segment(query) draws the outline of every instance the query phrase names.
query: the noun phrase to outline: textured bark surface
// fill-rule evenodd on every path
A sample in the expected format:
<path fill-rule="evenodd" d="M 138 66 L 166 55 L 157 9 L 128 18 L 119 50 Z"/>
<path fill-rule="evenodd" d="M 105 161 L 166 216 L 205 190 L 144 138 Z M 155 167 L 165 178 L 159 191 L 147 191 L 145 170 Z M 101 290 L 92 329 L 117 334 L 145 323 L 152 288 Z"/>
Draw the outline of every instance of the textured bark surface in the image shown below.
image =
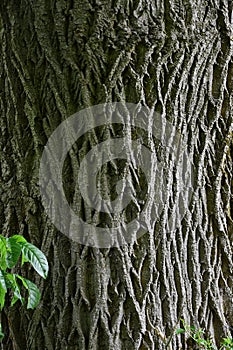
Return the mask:
<path fill-rule="evenodd" d="M 42 300 L 36 311 L 28 311 L 18 305 L 2 314 L 2 320 L 6 337 L 0 349 L 90 350 L 95 349 L 165 349 L 165 343 L 174 332 L 180 317 L 197 326 L 205 327 L 217 342 L 230 331 L 229 326 L 233 326 L 232 263 L 233 209 L 232 175 L 233 81 L 233 2 L 225 0 L 164 0 L 150 1 L 38 0 L 0 0 L 0 35 L 1 45 L 0 70 L 1 136 L 0 140 L 1 178 L 0 220 L 1 230 L 6 235 L 19 233 L 41 248 L 48 258 L 50 266 L 49 278 L 44 282 L 25 269 L 24 274 L 37 281 L 42 291 Z M 38 180 L 40 158 L 48 138 L 61 122 L 74 113 L 86 107 L 110 101 L 139 102 L 164 114 L 184 136 L 195 168 L 193 197 L 185 216 L 176 229 L 168 233 L 166 223 L 169 216 L 169 205 L 152 233 L 143 235 L 136 243 L 119 248 L 101 249 L 86 247 L 73 242 L 57 231 L 48 218 L 41 203 Z M 75 201 L 84 219 L 93 214 L 83 204 L 74 179 L 81 159 L 101 137 L 101 129 L 78 140 L 67 158 L 64 170 L 64 187 L 71 203 Z M 184 337 L 173 336 L 170 343 L 172 349 L 187 349 L 187 343 Z M 108 224 L 109 218 L 102 216 L 102 224 Z M 170 203 L 174 201 L 175 193 L 170 191 Z M 111 179 L 105 181 L 111 186 Z"/>

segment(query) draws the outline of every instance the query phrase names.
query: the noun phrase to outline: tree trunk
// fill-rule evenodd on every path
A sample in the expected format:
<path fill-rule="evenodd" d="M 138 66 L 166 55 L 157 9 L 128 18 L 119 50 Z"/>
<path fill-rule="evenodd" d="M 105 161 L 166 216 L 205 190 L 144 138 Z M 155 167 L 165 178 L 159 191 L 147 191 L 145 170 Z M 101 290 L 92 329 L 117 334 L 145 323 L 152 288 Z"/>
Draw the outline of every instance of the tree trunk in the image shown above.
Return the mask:
<path fill-rule="evenodd" d="M 2 0 L 0 4 L 1 36 L 1 116 L 0 120 L 1 134 L 0 142 L 1 152 L 1 230 L 5 235 L 22 234 L 46 254 L 51 269 L 47 281 L 37 278 L 31 270 L 23 269 L 23 273 L 38 283 L 43 295 L 38 309 L 31 311 L 18 304 L 2 312 L 2 321 L 6 335 L 0 349 L 90 350 L 95 349 L 165 349 L 167 342 L 172 349 L 188 349 L 188 342 L 184 335 L 175 336 L 175 329 L 180 327 L 179 319 L 183 318 L 190 324 L 205 328 L 217 344 L 223 336 L 229 335 L 233 321 L 232 269 L 233 201 L 232 183 L 233 137 L 233 60 L 233 2 L 226 0 L 181 0 L 135 1 L 47 0 L 27 1 Z M 193 188 L 191 200 L 184 215 L 172 230 L 168 230 L 170 207 L 168 203 L 153 229 L 140 237 L 134 242 L 117 247 L 102 248 L 88 246 L 72 240 L 55 228 L 42 205 L 39 184 L 40 161 L 46 142 L 61 122 L 76 112 L 88 107 L 111 101 L 122 101 L 142 105 L 154 110 L 168 120 L 182 136 L 186 144 L 193 167 Z M 93 213 L 84 203 L 77 188 L 76 179 L 80 161 L 94 145 L 106 137 L 105 129 L 100 127 L 84 135 L 76 142 L 66 159 L 63 171 L 63 185 L 69 202 L 76 205 L 83 220 L 88 220 Z M 114 166 L 126 166 L 116 161 L 106 166 L 104 175 L 105 193 L 109 189 L 111 194 L 116 173 Z M 100 225 L 109 227 L 112 218 L 108 215 L 99 214 Z M 125 133 L 121 126 L 113 125 L 111 138 Z M 166 192 L 171 203 L 174 199 L 174 188 L 170 187 Z M 128 216 L 132 218 L 136 214 L 133 206 Z"/>

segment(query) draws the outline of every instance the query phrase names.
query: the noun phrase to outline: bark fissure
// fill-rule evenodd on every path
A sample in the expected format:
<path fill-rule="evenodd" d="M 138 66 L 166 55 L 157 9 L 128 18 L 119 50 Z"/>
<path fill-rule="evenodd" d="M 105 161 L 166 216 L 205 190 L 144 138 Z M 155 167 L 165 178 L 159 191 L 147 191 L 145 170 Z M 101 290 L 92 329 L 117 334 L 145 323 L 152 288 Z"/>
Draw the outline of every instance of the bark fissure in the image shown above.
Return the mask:
<path fill-rule="evenodd" d="M 1 229 L 7 236 L 17 232 L 42 248 L 50 263 L 50 276 L 47 281 L 36 280 L 42 291 L 42 301 L 35 311 L 25 310 L 18 305 L 2 314 L 6 337 L 0 349 L 46 349 L 50 350 L 113 349 L 164 349 L 168 340 L 172 349 L 189 349 L 183 336 L 171 337 L 181 316 L 189 322 L 207 329 L 217 342 L 231 331 L 229 326 L 233 326 L 232 288 L 233 284 L 232 273 L 233 203 L 232 191 L 233 145 L 233 102 L 232 98 L 233 74 L 233 4 L 229 0 L 197 1 L 186 0 L 134 1 L 127 0 L 107 1 L 21 0 L 17 2 L 3 0 L 0 5 L 1 76 L 0 161 L 1 194 L 0 205 Z M 194 184 L 191 202 L 187 205 L 187 198 L 181 198 L 187 208 L 185 216 L 178 223 L 169 219 L 178 196 L 175 180 L 176 168 L 167 150 L 160 150 L 151 134 L 151 120 L 148 116 L 148 136 L 142 134 L 144 143 L 156 149 L 171 167 L 164 173 L 168 179 L 168 198 L 164 210 L 153 231 L 141 237 L 134 243 L 119 248 L 99 249 L 79 245 L 57 231 L 46 214 L 42 205 L 39 188 L 39 163 L 45 144 L 58 125 L 72 114 L 90 106 L 113 101 L 123 101 L 141 104 L 155 110 L 174 125 L 187 145 L 190 159 L 194 166 Z M 101 214 L 88 207 L 82 199 L 76 180 L 81 161 L 90 149 L 102 140 L 122 136 L 142 135 L 139 129 L 127 130 L 116 125 L 97 128 L 75 143 L 68 155 L 63 170 L 65 191 L 69 202 L 86 221 L 91 220 L 103 225 L 112 225 L 113 217 Z M 129 171 L 123 163 L 118 171 L 119 163 L 113 161 L 104 168 L 100 176 L 106 196 L 110 196 L 122 170 Z M 141 207 L 137 200 L 123 217 L 132 218 Z M 139 191 L 144 187 L 143 178 L 138 172 L 132 172 Z M 25 269 L 23 273 L 33 278 L 32 272 Z"/>

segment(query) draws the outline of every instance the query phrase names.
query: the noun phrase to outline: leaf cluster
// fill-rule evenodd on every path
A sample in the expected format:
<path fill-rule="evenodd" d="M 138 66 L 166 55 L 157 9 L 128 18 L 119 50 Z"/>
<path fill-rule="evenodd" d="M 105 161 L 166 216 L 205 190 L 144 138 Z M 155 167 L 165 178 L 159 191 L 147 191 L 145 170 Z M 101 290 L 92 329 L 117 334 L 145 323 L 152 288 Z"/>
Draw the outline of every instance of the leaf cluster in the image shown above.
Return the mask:
<path fill-rule="evenodd" d="M 10 305 L 12 306 L 19 300 L 23 305 L 26 300 L 22 297 L 21 286 L 25 288 L 28 294 L 27 303 L 27 309 L 34 309 L 39 303 L 41 295 L 39 290 L 34 283 L 18 274 L 12 273 L 11 274 L 10 269 L 14 268 L 18 262 L 21 255 L 21 266 L 28 262 L 32 265 L 35 270 L 41 277 L 46 278 L 48 274 L 48 262 L 45 256 L 37 247 L 30 243 L 21 235 L 15 235 L 8 238 L 0 235 L 0 311 L 2 310 L 5 304 L 7 291 L 10 290 L 13 292 L 13 297 Z M 4 336 L 0 323 L 0 341 Z"/>
<path fill-rule="evenodd" d="M 193 326 L 189 326 L 182 318 L 181 320 L 183 328 L 180 328 L 176 330 L 176 334 L 186 333 L 194 342 L 198 345 L 199 349 L 213 350 L 233 350 L 233 339 L 229 337 L 225 338 L 222 339 L 219 349 L 214 345 L 212 340 L 209 338 L 205 337 L 205 333 L 204 329 L 201 328 L 197 329 L 197 328 Z"/>

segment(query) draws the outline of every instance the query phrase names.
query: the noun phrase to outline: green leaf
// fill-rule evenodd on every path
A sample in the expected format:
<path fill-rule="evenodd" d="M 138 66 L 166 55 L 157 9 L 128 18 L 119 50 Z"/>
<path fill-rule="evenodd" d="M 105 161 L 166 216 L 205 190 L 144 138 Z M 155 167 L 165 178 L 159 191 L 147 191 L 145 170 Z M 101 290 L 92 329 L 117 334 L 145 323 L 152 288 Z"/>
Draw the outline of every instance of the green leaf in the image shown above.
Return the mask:
<path fill-rule="evenodd" d="M 205 339 L 200 338 L 195 341 L 199 344 L 206 345 L 206 343 L 207 343 Z"/>
<path fill-rule="evenodd" d="M 22 282 L 24 286 L 28 291 L 29 294 L 28 299 L 27 309 L 31 309 L 35 308 L 38 304 L 40 300 L 41 295 L 39 290 L 35 284 L 29 280 L 22 277 L 23 276 L 18 275 L 17 276 Z"/>
<path fill-rule="evenodd" d="M 0 271 L 0 283 L 5 291 L 7 291 L 7 285 L 6 284 L 4 270 L 3 272 L 1 268 Z"/>
<path fill-rule="evenodd" d="M 28 259 L 27 260 L 23 252 L 22 253 L 22 260 L 21 265 L 22 267 L 25 262 L 29 262 Z"/>
<path fill-rule="evenodd" d="M 6 242 L 6 238 L 0 235 L 0 268 L 5 271 L 7 268 L 6 257 L 7 251 Z"/>
<path fill-rule="evenodd" d="M 185 329 L 180 328 L 176 330 L 176 334 L 180 334 L 185 332 Z"/>
<path fill-rule="evenodd" d="M 223 338 L 221 344 L 221 348 L 219 349 L 233 350 L 233 339 L 229 337 L 225 338 Z"/>
<path fill-rule="evenodd" d="M 24 301 L 24 297 L 23 299 L 20 292 L 20 288 L 18 284 L 16 279 L 17 275 L 8 273 L 5 276 L 6 283 L 8 288 L 11 288 L 13 292 L 13 298 L 11 302 L 11 306 L 13 306 L 17 300 L 20 300 L 23 305 Z"/>
<path fill-rule="evenodd" d="M 9 288 L 14 289 L 14 288 L 16 285 L 15 275 L 10 273 L 5 273 L 4 278 L 5 276 L 6 287 Z"/>
<path fill-rule="evenodd" d="M 222 343 L 224 345 L 233 345 L 233 339 L 228 337 L 226 338 L 221 339 L 223 340 Z"/>
<path fill-rule="evenodd" d="M 46 278 L 48 273 L 48 263 L 46 258 L 44 254 L 35 246 L 27 242 L 21 242 L 22 250 L 23 256 L 24 254 L 24 259 L 26 259 L 26 261 L 30 262 L 33 267 L 38 273 L 40 275 L 44 278 Z"/>
<path fill-rule="evenodd" d="M 10 306 L 13 306 L 19 299 L 23 305 L 24 303 L 24 299 L 20 294 L 20 299 L 14 292 L 14 295 L 11 301 L 11 302 Z"/>
<path fill-rule="evenodd" d="M 26 243 L 27 243 L 27 241 L 23 236 L 19 235 L 15 235 L 10 238 L 13 240 L 21 246 L 22 249 L 23 244 Z M 27 262 L 28 262 L 28 261 L 22 251 L 21 250 L 22 256 L 21 265 L 22 267 L 24 263 Z"/>
<path fill-rule="evenodd" d="M 0 310 L 2 310 L 5 304 L 5 298 L 6 292 L 3 288 L 1 284 L 0 285 Z"/>
<path fill-rule="evenodd" d="M 5 279 L 3 271 L 0 268 L 0 309 L 1 311 L 5 304 L 5 297 L 7 290 L 6 282 Z"/>
<path fill-rule="evenodd" d="M 14 236 L 11 237 L 6 239 L 6 243 L 7 251 L 6 257 L 7 267 L 9 268 L 13 268 L 16 264 L 18 261 L 19 257 L 21 253 L 21 246 L 14 238 Z"/>
<path fill-rule="evenodd" d="M 20 235 L 12 235 L 14 236 L 9 237 L 17 243 L 23 243 L 28 241 L 22 236 Z"/>

